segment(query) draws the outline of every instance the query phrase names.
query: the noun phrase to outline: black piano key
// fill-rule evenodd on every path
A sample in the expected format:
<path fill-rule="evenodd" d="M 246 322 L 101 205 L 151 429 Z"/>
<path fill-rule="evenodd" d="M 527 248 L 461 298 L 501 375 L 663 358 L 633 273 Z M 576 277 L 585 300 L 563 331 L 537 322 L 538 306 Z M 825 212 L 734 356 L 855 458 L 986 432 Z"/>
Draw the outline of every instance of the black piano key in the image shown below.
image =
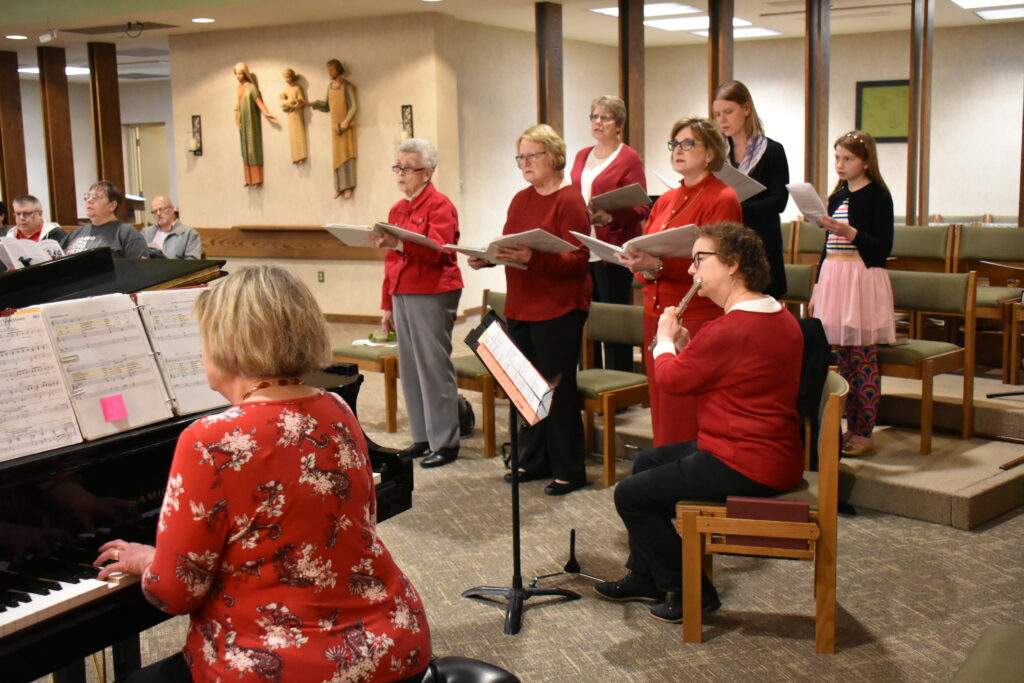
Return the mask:
<path fill-rule="evenodd" d="M 58 582 L 42 578 L 37 578 L 33 575 L 29 575 L 18 573 L 13 573 L 19 571 L 10 568 L 4 573 L 8 590 L 15 590 L 37 595 L 45 595 L 54 590 L 59 590 L 60 586 Z"/>

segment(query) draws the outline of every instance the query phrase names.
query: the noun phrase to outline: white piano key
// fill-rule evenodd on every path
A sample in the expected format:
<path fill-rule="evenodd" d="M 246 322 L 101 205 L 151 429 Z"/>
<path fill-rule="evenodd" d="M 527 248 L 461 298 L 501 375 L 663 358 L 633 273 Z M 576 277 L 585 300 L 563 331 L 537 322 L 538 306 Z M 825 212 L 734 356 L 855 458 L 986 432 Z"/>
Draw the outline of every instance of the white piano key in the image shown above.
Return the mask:
<path fill-rule="evenodd" d="M 57 582 L 61 585 L 59 590 L 52 590 L 46 595 L 29 594 L 30 601 L 0 612 L 0 638 L 7 636 L 33 625 L 61 614 L 94 600 L 108 595 L 112 592 L 139 582 L 139 577 L 122 575 L 106 581 L 94 579 L 82 579 L 76 583 Z"/>

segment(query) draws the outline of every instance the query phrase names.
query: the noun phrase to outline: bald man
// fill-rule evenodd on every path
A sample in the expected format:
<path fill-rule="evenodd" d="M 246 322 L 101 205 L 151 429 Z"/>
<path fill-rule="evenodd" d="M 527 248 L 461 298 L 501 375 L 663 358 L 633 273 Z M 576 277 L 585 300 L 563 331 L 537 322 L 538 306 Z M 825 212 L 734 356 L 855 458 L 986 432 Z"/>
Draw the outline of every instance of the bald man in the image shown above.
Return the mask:
<path fill-rule="evenodd" d="M 151 202 L 151 214 L 155 222 L 142 230 L 142 234 L 151 250 L 161 251 L 167 258 L 182 259 L 201 259 L 202 247 L 200 238 L 196 230 L 182 224 L 177 217 L 177 209 L 167 197 L 157 196 Z"/>

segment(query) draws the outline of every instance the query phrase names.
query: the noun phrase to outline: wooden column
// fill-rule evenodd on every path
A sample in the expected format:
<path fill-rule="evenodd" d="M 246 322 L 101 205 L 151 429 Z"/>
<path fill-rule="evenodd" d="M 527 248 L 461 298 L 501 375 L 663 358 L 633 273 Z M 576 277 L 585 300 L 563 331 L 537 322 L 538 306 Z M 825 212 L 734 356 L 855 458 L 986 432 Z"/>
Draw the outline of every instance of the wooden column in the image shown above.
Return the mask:
<path fill-rule="evenodd" d="M 97 179 L 105 179 L 124 191 L 125 187 L 116 50 L 116 46 L 110 43 L 88 42 L 87 47 L 90 72 L 90 95 L 97 163 Z M 116 215 L 127 222 L 133 218 L 126 201 L 121 201 Z"/>
<path fill-rule="evenodd" d="M 11 201 L 14 197 L 28 193 L 27 173 L 19 77 L 17 69 L 18 61 L 16 52 L 2 51 L 0 55 L 0 186 L 2 186 L 2 198 L 8 209 L 8 224 L 14 224 Z"/>
<path fill-rule="evenodd" d="M 619 86 L 620 96 L 627 106 L 627 123 L 623 135 L 623 141 L 630 145 L 642 158 L 644 154 L 645 134 L 645 105 L 644 82 L 645 77 L 644 46 L 643 0 L 618 0 L 619 13 L 618 22 L 619 72 Z"/>
<path fill-rule="evenodd" d="M 549 2 L 536 2 L 535 7 L 535 15 L 537 58 L 537 66 L 538 122 L 548 124 L 563 136 L 564 107 L 563 102 L 563 57 L 562 34 L 562 9 L 560 4 Z"/>
<path fill-rule="evenodd" d="M 1018 226 L 1024 226 L 1024 114 L 1022 114 L 1022 136 L 1021 159 L 1021 169 L 1020 176 L 1018 218 Z"/>
<path fill-rule="evenodd" d="M 912 0 L 911 13 L 910 70 L 908 99 L 909 119 L 908 126 L 906 220 L 906 225 L 928 224 L 928 210 L 930 126 L 932 51 L 934 31 L 934 0 Z"/>
<path fill-rule="evenodd" d="M 813 185 L 822 196 L 827 195 L 827 167 L 829 147 L 828 135 L 830 39 L 830 8 L 828 3 L 817 0 L 806 0 L 805 75 L 805 145 L 804 168 L 805 180 Z"/>
<path fill-rule="evenodd" d="M 708 0 L 709 26 L 709 33 L 707 45 L 708 85 L 708 111 L 710 116 L 715 91 L 721 84 L 733 79 L 733 63 L 734 47 L 733 32 L 734 0 Z"/>
<path fill-rule="evenodd" d="M 77 221 L 77 205 L 75 191 L 74 166 L 67 79 L 65 71 L 66 63 L 65 52 L 61 47 L 37 47 L 42 105 L 42 111 L 51 219 L 63 225 L 75 225 Z"/>

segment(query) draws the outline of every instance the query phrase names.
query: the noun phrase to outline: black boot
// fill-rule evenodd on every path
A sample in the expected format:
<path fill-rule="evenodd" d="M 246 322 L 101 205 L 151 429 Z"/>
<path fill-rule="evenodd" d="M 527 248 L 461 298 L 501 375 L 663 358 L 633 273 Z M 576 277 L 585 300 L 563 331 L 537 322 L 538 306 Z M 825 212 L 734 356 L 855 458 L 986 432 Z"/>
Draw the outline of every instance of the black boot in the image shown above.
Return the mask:
<path fill-rule="evenodd" d="M 457 459 L 459 450 L 459 446 L 441 448 L 426 455 L 420 463 L 422 468 L 428 468 L 439 467 L 451 463 Z"/>
<path fill-rule="evenodd" d="M 399 451 L 398 455 L 413 458 L 417 458 L 426 454 L 429 450 L 429 446 L 428 442 L 414 442 L 413 444 Z"/>
<path fill-rule="evenodd" d="M 647 602 L 657 602 L 664 599 L 664 594 L 658 591 L 650 577 L 631 572 L 628 572 L 622 579 L 613 582 L 609 581 L 597 583 L 594 588 L 598 595 L 605 599 L 620 602 L 636 601 Z"/>
<path fill-rule="evenodd" d="M 662 621 L 673 623 L 681 623 L 683 619 L 683 604 L 681 591 L 670 591 L 665 594 L 664 602 L 654 605 L 650 609 L 651 616 Z M 702 613 L 706 614 L 715 611 L 720 608 L 721 604 L 717 591 L 705 574 L 702 577 Z"/>

